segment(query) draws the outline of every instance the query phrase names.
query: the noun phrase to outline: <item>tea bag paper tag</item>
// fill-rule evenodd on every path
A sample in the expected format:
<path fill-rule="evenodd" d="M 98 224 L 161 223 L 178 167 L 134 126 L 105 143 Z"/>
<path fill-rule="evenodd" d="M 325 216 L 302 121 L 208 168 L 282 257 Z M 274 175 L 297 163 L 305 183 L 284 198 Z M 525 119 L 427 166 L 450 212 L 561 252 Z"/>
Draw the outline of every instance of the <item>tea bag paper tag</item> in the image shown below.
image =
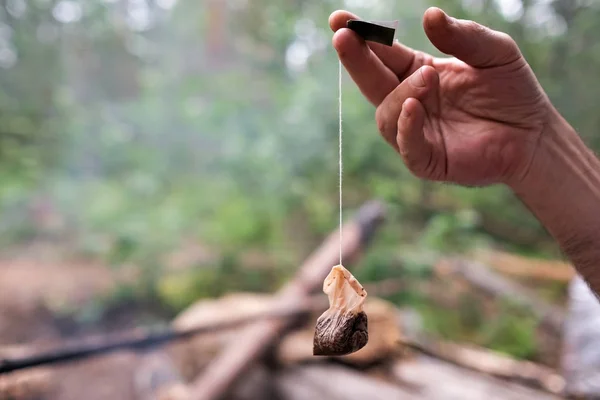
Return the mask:
<path fill-rule="evenodd" d="M 393 45 L 395 33 L 398 25 L 398 21 L 372 21 L 354 20 L 352 19 L 347 22 L 347 27 L 355 32 L 365 40 L 380 43 L 389 46 Z"/>

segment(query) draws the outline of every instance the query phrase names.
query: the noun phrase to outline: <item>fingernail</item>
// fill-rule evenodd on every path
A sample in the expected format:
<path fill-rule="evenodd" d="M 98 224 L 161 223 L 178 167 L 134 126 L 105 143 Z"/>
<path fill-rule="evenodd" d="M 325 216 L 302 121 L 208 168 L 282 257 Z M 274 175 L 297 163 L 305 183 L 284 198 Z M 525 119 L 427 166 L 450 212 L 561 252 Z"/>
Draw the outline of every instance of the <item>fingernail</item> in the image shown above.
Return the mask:
<path fill-rule="evenodd" d="M 423 75 L 422 69 L 418 69 L 409 79 L 410 79 L 410 83 L 415 87 L 420 88 L 427 86 L 426 85 Z"/>

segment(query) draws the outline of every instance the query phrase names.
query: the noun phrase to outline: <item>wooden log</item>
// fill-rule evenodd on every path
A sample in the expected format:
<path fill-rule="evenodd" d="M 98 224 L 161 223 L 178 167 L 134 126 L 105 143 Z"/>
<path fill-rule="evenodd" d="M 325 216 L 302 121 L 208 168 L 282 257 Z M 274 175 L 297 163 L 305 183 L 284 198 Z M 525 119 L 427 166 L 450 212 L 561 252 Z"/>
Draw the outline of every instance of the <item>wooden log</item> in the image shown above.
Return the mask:
<path fill-rule="evenodd" d="M 567 283 L 575 276 L 575 269 L 568 263 L 555 260 L 544 260 L 521 256 L 499 251 L 486 250 L 477 252 L 474 256 L 476 260 L 483 262 L 498 272 L 520 278 L 534 279 L 540 281 L 553 281 Z"/>
<path fill-rule="evenodd" d="M 386 382 L 382 379 L 377 379 L 347 367 L 329 364 L 313 364 L 315 365 L 297 366 L 286 368 L 275 376 L 275 384 L 282 398 L 289 400 L 338 399 L 353 400 L 360 400 L 364 399 L 375 400 L 388 400 L 392 399 L 413 400 L 423 399 L 418 394 L 400 386 Z"/>
<path fill-rule="evenodd" d="M 393 368 L 395 376 L 400 380 L 408 383 L 417 387 L 418 399 L 425 400 L 471 400 L 492 399 L 515 400 L 558 400 L 563 397 L 526 387 L 517 383 L 507 381 L 485 374 L 458 367 L 437 359 L 425 356 L 420 356 L 410 360 L 399 361 Z"/>
<path fill-rule="evenodd" d="M 205 334 L 171 344 L 169 355 L 174 363 L 156 359 L 155 355 L 141 363 L 140 375 L 147 377 L 142 380 L 156 386 L 145 391 L 156 397 L 141 396 L 139 400 L 182 400 L 190 397 L 189 388 L 184 382 L 197 376 L 212 360 L 212 354 L 218 353 L 222 342 L 229 343 L 223 336 L 236 337 L 242 325 L 231 325 L 236 321 L 256 320 L 267 317 L 294 316 L 296 310 L 287 308 L 284 310 L 268 295 L 238 293 L 212 300 L 202 300 L 192 306 L 177 318 L 173 328 L 180 334 L 186 331 L 196 330 L 201 326 L 213 326 L 213 332 L 204 330 Z M 397 345 L 397 341 L 401 338 L 400 325 L 401 313 L 391 304 L 376 297 L 396 293 L 406 287 L 408 282 L 397 280 L 387 280 L 363 285 L 369 294 L 365 310 L 369 318 L 369 343 L 360 351 L 347 356 L 340 357 L 336 359 L 363 368 L 392 358 L 403 352 Z M 312 351 L 313 331 L 317 317 L 329 306 L 327 298 L 321 294 L 316 294 L 311 297 L 310 307 L 305 310 L 311 315 L 300 331 L 291 332 L 282 339 L 273 355 L 278 364 L 288 365 L 315 360 Z M 256 388 L 246 390 L 248 381 L 253 381 L 249 372 L 243 378 L 234 393 L 230 393 L 228 397 L 237 399 L 240 392 L 257 392 Z M 181 377 L 177 382 L 161 383 L 177 375 Z M 261 395 L 253 398 L 272 398 L 263 394 L 263 389 Z M 255 364 L 252 369 L 253 373 L 259 366 Z M 327 358 L 318 358 L 321 363 Z M 279 309 L 280 314 L 272 314 Z"/>
<path fill-rule="evenodd" d="M 399 342 L 403 347 L 412 349 L 418 352 L 463 368 L 506 380 L 513 381 L 532 388 L 556 395 L 562 394 L 566 386 L 565 379 L 556 371 L 543 365 L 531 362 L 518 360 L 508 356 L 480 347 L 436 340 L 427 339 L 422 336 L 421 337 Z"/>
<path fill-rule="evenodd" d="M 489 269 L 486 265 L 477 262 L 461 259 L 442 259 L 435 267 L 436 273 L 442 277 L 458 277 L 464 279 L 472 286 L 494 298 L 503 299 L 507 299 L 526 308 L 540 320 L 542 325 L 556 335 L 561 335 L 565 315 L 563 310 L 543 300 L 522 285 L 512 281 Z"/>
<path fill-rule="evenodd" d="M 0 399 L 20 400 L 39 399 L 48 398 L 56 393 L 57 384 L 56 377 L 50 369 L 33 369 L 28 371 L 20 371 L 14 374 L 5 376 L 0 376 Z"/>
<path fill-rule="evenodd" d="M 227 347 L 220 354 L 194 382 L 191 389 L 193 400 L 214 400 L 223 398 L 235 385 L 256 359 L 260 358 L 270 346 L 296 322 L 293 318 L 282 318 L 276 320 L 260 321 L 239 332 L 238 338 Z M 328 236 L 323 244 L 301 266 L 295 278 L 280 290 L 275 299 L 283 306 L 293 307 L 308 301 L 310 295 L 322 288 L 323 281 L 333 266 L 339 263 L 340 239 L 339 230 Z M 344 224 L 342 232 L 342 247 L 343 261 L 346 266 L 355 261 L 372 236 L 375 230 L 383 220 L 384 214 L 383 206 L 377 202 L 370 202 L 360 208 L 355 219 Z"/>

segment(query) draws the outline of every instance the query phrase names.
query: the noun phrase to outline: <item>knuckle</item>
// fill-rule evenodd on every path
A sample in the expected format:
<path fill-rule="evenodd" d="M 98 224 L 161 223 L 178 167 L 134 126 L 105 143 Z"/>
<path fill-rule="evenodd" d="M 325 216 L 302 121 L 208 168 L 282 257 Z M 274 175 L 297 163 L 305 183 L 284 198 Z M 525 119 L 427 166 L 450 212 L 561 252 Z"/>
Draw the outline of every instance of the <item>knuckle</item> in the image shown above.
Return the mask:
<path fill-rule="evenodd" d="M 426 53 L 421 51 L 415 51 L 414 56 L 414 60 L 412 64 L 412 66 L 414 70 L 418 69 L 417 65 L 418 66 L 424 65 L 433 66 L 434 62 L 434 57 L 429 54 Z"/>
<path fill-rule="evenodd" d="M 394 137 L 398 128 L 397 125 L 397 120 L 394 119 L 389 111 L 386 106 L 385 102 L 377 108 L 376 113 L 376 121 L 379 132 L 388 140 Z"/>
<path fill-rule="evenodd" d="M 483 34 L 488 32 L 488 28 L 483 25 L 471 20 L 470 19 L 467 23 L 468 28 L 473 31 L 474 34 Z"/>

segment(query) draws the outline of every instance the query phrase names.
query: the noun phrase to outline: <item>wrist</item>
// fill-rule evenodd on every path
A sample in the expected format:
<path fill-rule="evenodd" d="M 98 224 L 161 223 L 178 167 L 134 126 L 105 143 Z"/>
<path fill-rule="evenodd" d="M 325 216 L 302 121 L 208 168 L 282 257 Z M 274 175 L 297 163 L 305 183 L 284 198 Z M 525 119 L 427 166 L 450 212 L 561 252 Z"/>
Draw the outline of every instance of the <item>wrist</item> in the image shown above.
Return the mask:
<path fill-rule="evenodd" d="M 524 176 L 517 181 L 507 183 L 515 194 L 530 210 L 557 241 L 563 252 L 591 285 L 596 292 L 600 294 L 600 237 L 600 161 L 586 145 L 577 133 L 556 110 L 552 108 L 549 122 L 540 137 L 536 151 Z"/>
<path fill-rule="evenodd" d="M 595 179 L 600 177 L 600 161 L 586 145 L 578 134 L 556 109 L 550 108 L 548 122 L 540 135 L 537 147 L 529 163 L 527 170 L 517 179 L 506 183 L 522 201 L 549 201 L 556 197 L 567 197 L 572 201 L 573 192 L 566 192 L 567 190 L 578 189 L 586 191 L 594 191 L 598 187 Z"/>

